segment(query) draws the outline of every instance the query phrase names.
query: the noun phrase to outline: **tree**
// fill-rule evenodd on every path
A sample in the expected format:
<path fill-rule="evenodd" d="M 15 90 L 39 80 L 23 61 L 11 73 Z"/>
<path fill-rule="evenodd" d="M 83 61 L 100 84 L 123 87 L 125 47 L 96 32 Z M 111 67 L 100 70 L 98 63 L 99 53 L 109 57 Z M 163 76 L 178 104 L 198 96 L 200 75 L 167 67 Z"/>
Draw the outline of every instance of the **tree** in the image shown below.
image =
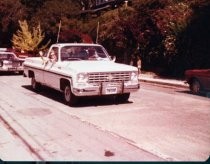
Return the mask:
<path fill-rule="evenodd" d="M 59 42 L 66 43 L 64 42 L 68 43 L 70 42 L 75 43 L 73 42 L 82 43 L 93 43 L 92 39 L 88 34 L 84 34 L 77 30 L 64 30 L 60 32 L 60 35 Z"/>
<path fill-rule="evenodd" d="M 2 27 L 3 31 L 6 31 L 8 28 L 9 24 L 14 23 L 16 23 L 18 21 L 18 17 L 21 18 L 25 16 L 25 8 L 21 5 L 22 4 L 18 2 L 20 1 L 12 0 L 1 0 L 0 3 L 0 21 L 1 19 L 0 26 Z"/>
<path fill-rule="evenodd" d="M 163 36 L 163 45 L 165 50 L 164 54 L 167 55 L 176 55 L 177 53 L 176 46 L 176 42 L 178 35 L 184 31 L 190 22 L 190 19 L 192 15 L 192 10 L 188 4 L 186 3 L 180 2 L 178 3 L 174 3 L 170 5 L 166 6 L 162 9 L 157 9 L 159 10 L 155 11 L 153 15 L 153 19 L 155 19 L 156 25 L 160 31 L 162 36 Z"/>
<path fill-rule="evenodd" d="M 129 60 L 131 55 L 135 50 L 137 46 L 136 42 L 137 36 L 136 30 L 138 26 L 136 23 L 135 18 L 135 14 L 136 14 L 135 10 L 131 7 L 126 7 L 124 6 L 110 11 L 100 16 L 97 21 L 100 22 L 99 33 L 99 43 L 100 43 L 107 47 L 108 51 L 113 55 L 117 56 L 117 61 L 120 62 L 128 63 Z M 95 30 L 97 26 L 95 23 Z M 96 29 L 95 32 L 96 34 Z"/>
<path fill-rule="evenodd" d="M 179 72 L 183 73 L 185 69 L 195 69 L 206 68 L 210 68 L 210 22 L 208 21 L 210 16 L 210 1 L 206 0 L 195 0 L 197 1 L 192 1 L 190 4 L 191 9 L 193 10 L 192 15 L 190 18 L 190 23 L 189 21 L 188 25 L 180 34 L 177 39 L 178 44 L 177 45 L 178 54 L 171 69 L 173 71 Z M 176 66 L 179 65 L 179 67 Z"/>
<path fill-rule="evenodd" d="M 18 25 L 18 20 L 21 19 L 26 16 L 26 8 L 24 8 L 20 2 L 16 0 L 0 0 L 0 45 L 7 45 L 7 47 L 9 47 L 11 43 L 10 41 L 14 32 L 14 30 L 15 32 Z"/>
<path fill-rule="evenodd" d="M 13 35 L 12 41 L 14 48 L 20 51 L 29 52 L 36 52 L 40 49 L 41 49 L 45 48 L 48 44 L 39 48 L 40 43 L 43 41 L 45 35 L 44 34 L 41 29 L 40 24 L 39 24 L 31 29 L 30 29 L 26 20 L 22 21 L 19 21 L 20 28 L 21 29 L 17 31 L 16 34 Z"/>
<path fill-rule="evenodd" d="M 136 30 L 137 30 L 136 34 L 137 40 L 138 45 L 139 43 L 139 52 L 141 56 L 142 60 L 142 68 L 145 70 L 151 70 L 157 67 L 159 67 L 159 64 L 163 64 L 161 63 L 162 55 L 162 37 L 158 28 L 157 27 L 155 22 L 153 18 L 153 15 L 156 10 L 164 8 L 166 4 L 165 0 L 163 4 L 161 0 L 135 0 L 133 4 L 137 13 L 137 17 L 136 15 L 134 19 L 135 20 L 137 25 L 138 25 Z"/>
<path fill-rule="evenodd" d="M 72 22 L 73 21 L 79 12 L 80 7 L 77 2 L 76 4 L 75 1 L 77 0 L 46 0 L 37 11 L 38 12 L 33 13 L 33 16 L 31 20 L 29 21 L 33 23 L 42 22 L 42 28 L 45 32 L 46 36 L 52 40 L 54 42 L 55 42 L 57 37 L 59 26 L 60 21 L 62 21 L 62 30 L 64 30 L 69 29 L 69 25 L 70 27 Z M 76 28 L 77 23 L 73 26 Z M 75 23 L 77 22 L 75 21 L 74 21 Z"/>
<path fill-rule="evenodd" d="M 35 1 L 27 0 L 0 0 L 0 44 L 8 48 L 11 44 L 13 34 L 18 30 L 18 20 L 27 20 L 28 24 L 37 24 L 41 21 L 41 28 L 45 33 L 44 40 L 40 42 L 39 46 L 45 43 L 50 39 L 56 43 L 59 27 L 59 22 L 62 22 L 60 39 L 65 42 L 73 41 L 82 42 L 82 40 L 87 40 L 84 42 L 91 42 L 91 38 L 82 35 L 91 36 L 95 42 L 96 38 L 98 43 L 102 44 L 107 48 L 110 55 L 116 55 L 119 62 L 129 63 L 130 56 L 135 52 L 140 53 L 142 58 L 142 66 L 144 70 L 155 71 L 160 68 L 168 73 L 176 76 L 183 73 L 187 68 L 209 68 L 210 40 L 210 24 L 208 20 L 210 16 L 210 0 L 204 0 L 132 0 L 132 6 L 116 8 L 112 10 L 101 11 L 99 15 L 87 14 L 86 17 L 81 15 L 82 8 L 90 9 L 95 0 L 39 0 Z M 99 35 L 97 35 L 97 26 L 99 22 Z M 29 32 L 33 33 L 33 28 L 28 28 Z"/>

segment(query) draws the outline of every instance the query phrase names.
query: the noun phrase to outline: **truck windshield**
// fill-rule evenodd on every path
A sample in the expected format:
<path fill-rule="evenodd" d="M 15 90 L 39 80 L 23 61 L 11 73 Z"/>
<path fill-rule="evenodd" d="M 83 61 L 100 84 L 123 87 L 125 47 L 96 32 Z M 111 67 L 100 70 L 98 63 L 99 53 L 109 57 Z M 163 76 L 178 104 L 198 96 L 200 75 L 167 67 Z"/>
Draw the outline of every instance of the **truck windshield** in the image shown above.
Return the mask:
<path fill-rule="evenodd" d="M 104 47 L 98 46 L 63 46 L 61 50 L 61 59 L 62 61 L 79 60 L 110 60 L 106 52 L 103 48 Z"/>

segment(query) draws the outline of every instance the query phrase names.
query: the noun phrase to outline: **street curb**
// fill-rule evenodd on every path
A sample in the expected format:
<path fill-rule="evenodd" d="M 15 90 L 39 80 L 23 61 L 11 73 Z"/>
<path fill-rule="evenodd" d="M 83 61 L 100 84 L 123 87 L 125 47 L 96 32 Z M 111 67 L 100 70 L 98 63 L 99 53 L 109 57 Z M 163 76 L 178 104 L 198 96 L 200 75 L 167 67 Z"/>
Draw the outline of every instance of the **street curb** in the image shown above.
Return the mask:
<path fill-rule="evenodd" d="M 144 82 L 155 84 L 164 85 L 168 86 L 177 87 L 188 88 L 189 86 L 189 85 L 184 83 L 184 81 L 172 82 L 174 81 L 160 79 L 146 78 L 144 78 L 140 77 L 139 79 L 140 83 L 141 81 Z"/>

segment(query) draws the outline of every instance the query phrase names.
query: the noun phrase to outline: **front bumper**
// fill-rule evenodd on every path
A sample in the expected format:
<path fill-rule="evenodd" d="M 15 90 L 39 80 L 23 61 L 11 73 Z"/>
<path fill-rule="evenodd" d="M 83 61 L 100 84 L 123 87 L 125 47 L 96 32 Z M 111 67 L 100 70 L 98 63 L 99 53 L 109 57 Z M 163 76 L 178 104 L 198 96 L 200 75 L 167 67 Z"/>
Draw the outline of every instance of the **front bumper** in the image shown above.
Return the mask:
<path fill-rule="evenodd" d="M 0 67 L 0 72 L 11 72 L 15 71 L 13 72 L 18 71 L 23 71 L 23 67 L 22 66 L 20 67 L 11 67 L 7 66 L 9 67 L 4 66 L 2 67 Z"/>
<path fill-rule="evenodd" d="M 137 91 L 140 87 L 140 84 L 138 83 L 133 83 L 129 82 L 125 83 L 124 82 L 120 83 L 114 83 L 102 82 L 104 83 L 94 84 L 84 87 L 74 87 L 72 91 L 74 95 L 79 96 L 94 96 L 111 95 L 120 94 L 124 93 L 128 93 Z"/>

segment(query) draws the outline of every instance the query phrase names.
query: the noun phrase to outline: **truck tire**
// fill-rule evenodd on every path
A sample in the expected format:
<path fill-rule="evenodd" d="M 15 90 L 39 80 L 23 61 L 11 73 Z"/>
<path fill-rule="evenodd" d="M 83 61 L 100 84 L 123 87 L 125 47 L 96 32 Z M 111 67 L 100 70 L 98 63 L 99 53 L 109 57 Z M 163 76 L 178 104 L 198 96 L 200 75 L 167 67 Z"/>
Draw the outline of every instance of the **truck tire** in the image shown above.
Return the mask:
<path fill-rule="evenodd" d="M 190 89 L 193 94 L 199 94 L 200 93 L 201 87 L 200 83 L 197 79 L 193 79 L 190 85 Z"/>
<path fill-rule="evenodd" d="M 31 83 L 32 89 L 36 91 L 40 91 L 41 85 L 41 84 L 36 81 L 35 77 L 32 77 L 31 79 Z"/>
<path fill-rule="evenodd" d="M 65 103 L 71 106 L 76 104 L 77 100 L 76 96 L 72 93 L 71 88 L 69 85 L 66 85 L 64 88 L 64 93 L 63 91 L 64 97 L 64 99 Z"/>

